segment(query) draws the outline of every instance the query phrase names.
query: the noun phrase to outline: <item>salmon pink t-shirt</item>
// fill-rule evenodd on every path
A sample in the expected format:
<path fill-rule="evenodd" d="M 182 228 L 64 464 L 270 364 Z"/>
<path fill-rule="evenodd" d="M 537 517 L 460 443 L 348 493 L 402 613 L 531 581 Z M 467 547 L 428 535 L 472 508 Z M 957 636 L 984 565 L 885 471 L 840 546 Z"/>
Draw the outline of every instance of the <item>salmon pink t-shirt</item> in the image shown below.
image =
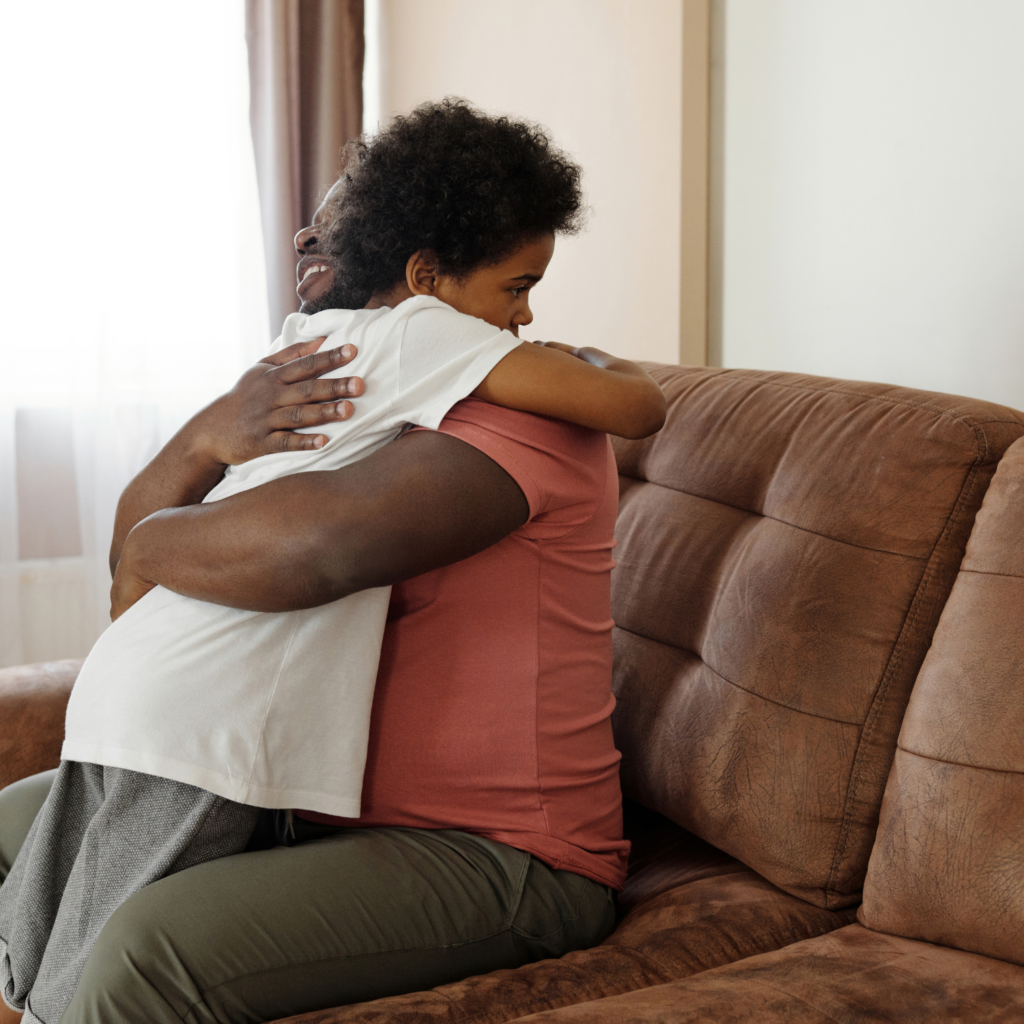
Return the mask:
<path fill-rule="evenodd" d="M 477 555 L 394 586 L 374 697 L 360 818 L 353 820 L 300 811 L 311 820 L 354 826 L 403 826 L 470 831 L 529 852 L 554 868 L 570 870 L 619 889 L 623 884 L 629 844 L 622 837 L 619 759 L 612 737 L 610 574 L 618 489 L 618 472 L 605 434 L 470 399 L 455 405 L 438 428 L 484 452 L 514 478 L 529 503 L 529 520 L 509 536 Z"/>

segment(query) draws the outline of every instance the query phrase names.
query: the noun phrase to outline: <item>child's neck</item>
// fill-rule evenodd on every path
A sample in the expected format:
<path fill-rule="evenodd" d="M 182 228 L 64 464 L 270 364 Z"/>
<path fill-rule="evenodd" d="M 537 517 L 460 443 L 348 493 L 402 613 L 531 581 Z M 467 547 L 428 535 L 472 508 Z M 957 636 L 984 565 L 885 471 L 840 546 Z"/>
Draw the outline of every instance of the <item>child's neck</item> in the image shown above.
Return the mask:
<path fill-rule="evenodd" d="M 413 293 L 405 280 L 401 280 L 387 290 L 376 293 L 369 300 L 364 308 L 371 309 L 386 307 L 394 308 L 404 300 L 413 297 Z"/>

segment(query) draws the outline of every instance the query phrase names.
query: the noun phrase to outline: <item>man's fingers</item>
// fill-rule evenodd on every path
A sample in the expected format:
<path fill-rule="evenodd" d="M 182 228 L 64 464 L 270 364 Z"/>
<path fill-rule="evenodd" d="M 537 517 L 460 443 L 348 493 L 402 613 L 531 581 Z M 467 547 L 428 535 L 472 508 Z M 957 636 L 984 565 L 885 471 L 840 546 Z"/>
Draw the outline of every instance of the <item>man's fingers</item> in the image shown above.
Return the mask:
<path fill-rule="evenodd" d="M 326 335 L 312 340 L 299 342 L 263 358 L 260 362 L 276 366 L 280 366 L 299 358 L 316 352 L 326 339 Z"/>
<path fill-rule="evenodd" d="M 316 377 L 346 364 L 354 358 L 357 352 L 355 346 L 348 344 L 336 348 L 305 354 L 282 365 L 276 372 L 282 383 L 290 384 Z"/>
<path fill-rule="evenodd" d="M 323 434 L 296 433 L 290 430 L 275 430 L 266 437 L 266 448 L 268 453 L 302 451 L 319 449 L 326 445 L 329 439 Z M 350 410 L 347 415 L 352 415 Z"/>
<path fill-rule="evenodd" d="M 303 427 L 309 427 L 348 419 L 353 414 L 354 408 L 351 402 L 347 401 L 288 406 L 276 410 L 269 418 L 268 425 L 272 431 L 291 431 Z M 271 451 L 308 449 L 319 446 L 313 444 L 298 443 L 292 448 L 271 447 Z M 268 438 L 275 445 L 280 443 L 280 439 L 275 439 L 272 433 Z M 294 435 L 301 438 L 308 438 L 314 435 Z"/>
<path fill-rule="evenodd" d="M 351 378 L 315 378 L 290 385 L 279 394 L 277 401 L 279 406 L 300 405 L 328 402 L 349 397 L 358 397 L 365 390 L 362 378 L 353 377 Z"/>

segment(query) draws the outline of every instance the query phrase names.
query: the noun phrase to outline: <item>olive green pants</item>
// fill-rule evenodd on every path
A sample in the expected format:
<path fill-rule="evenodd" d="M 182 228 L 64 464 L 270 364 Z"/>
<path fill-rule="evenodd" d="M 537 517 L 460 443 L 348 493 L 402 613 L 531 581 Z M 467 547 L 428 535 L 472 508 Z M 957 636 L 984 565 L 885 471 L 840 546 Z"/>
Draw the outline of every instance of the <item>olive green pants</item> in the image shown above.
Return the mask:
<path fill-rule="evenodd" d="M 296 844 L 221 858 L 161 879 L 135 894 L 115 912 L 101 933 L 61 1024 L 239 1024 L 272 1020 L 318 1009 L 428 988 L 473 975 L 556 956 L 601 942 L 615 924 L 611 890 L 577 874 L 552 869 L 523 851 L 460 831 L 402 828 L 338 829 L 296 821 Z M 48 791 L 50 772 L 0 790 L 0 873 L 5 875 Z"/>

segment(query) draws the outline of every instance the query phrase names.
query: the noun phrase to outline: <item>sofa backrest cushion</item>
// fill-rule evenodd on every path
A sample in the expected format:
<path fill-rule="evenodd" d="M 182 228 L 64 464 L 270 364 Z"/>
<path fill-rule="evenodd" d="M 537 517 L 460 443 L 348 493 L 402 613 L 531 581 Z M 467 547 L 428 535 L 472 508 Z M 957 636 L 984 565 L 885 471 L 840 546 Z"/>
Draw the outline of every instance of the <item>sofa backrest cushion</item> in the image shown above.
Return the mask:
<path fill-rule="evenodd" d="M 1007 452 L 986 495 L 960 571 L 911 698 L 882 807 L 881 820 L 866 879 L 860 918 L 869 928 L 925 940 L 1024 964 L 1024 441 L 1020 441 Z"/>
<path fill-rule="evenodd" d="M 905 705 L 959 566 L 977 509 L 1001 454 L 1024 430 L 1024 414 L 983 402 L 883 385 L 741 370 L 650 366 L 669 398 L 669 420 L 660 434 L 640 442 L 616 442 L 621 493 L 613 590 L 618 704 L 614 719 L 625 793 L 746 863 L 783 889 L 827 908 L 847 906 L 859 897 Z"/>

